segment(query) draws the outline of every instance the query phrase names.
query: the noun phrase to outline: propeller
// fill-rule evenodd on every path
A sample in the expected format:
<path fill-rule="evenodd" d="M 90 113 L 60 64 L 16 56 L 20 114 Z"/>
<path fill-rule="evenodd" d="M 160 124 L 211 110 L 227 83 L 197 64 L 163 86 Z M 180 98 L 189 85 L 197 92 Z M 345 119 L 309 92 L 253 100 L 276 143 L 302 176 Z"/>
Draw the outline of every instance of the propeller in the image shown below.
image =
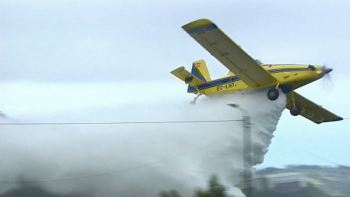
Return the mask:
<path fill-rule="evenodd" d="M 331 88 L 333 88 L 334 84 L 331 77 L 330 73 L 333 69 L 328 67 L 326 63 L 322 68 L 323 74 L 324 72 L 323 81 L 323 85 L 326 89 Z"/>
<path fill-rule="evenodd" d="M 322 67 L 322 69 L 325 75 L 330 73 L 333 69 L 328 67 L 327 65 L 326 65 Z"/>

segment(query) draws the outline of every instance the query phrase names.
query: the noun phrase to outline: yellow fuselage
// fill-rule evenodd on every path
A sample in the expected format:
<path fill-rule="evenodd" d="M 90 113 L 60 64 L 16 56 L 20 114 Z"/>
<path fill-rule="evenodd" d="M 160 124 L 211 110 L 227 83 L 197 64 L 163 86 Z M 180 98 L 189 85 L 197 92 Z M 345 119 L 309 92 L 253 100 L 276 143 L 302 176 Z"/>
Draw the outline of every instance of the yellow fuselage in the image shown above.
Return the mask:
<path fill-rule="evenodd" d="M 262 67 L 274 77 L 277 79 L 276 83 L 271 84 L 267 84 L 263 86 L 255 87 L 250 87 L 231 72 L 228 73 L 225 77 L 213 80 L 205 84 L 197 87 L 201 94 L 210 95 L 215 94 L 226 93 L 234 91 L 250 90 L 270 87 L 274 86 L 279 87 L 286 93 L 290 91 L 298 88 L 314 81 L 323 77 L 325 73 L 324 74 L 321 66 L 299 65 L 281 65 L 262 65 Z"/>

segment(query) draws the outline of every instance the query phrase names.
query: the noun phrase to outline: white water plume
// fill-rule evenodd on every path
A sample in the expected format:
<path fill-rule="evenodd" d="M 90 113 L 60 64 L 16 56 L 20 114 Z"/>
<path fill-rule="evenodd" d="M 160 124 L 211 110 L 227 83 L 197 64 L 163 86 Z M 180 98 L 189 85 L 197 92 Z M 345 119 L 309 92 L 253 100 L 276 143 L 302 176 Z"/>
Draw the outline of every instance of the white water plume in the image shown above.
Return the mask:
<path fill-rule="evenodd" d="M 210 176 L 216 174 L 221 182 L 229 189 L 229 193 L 243 196 L 238 189 L 233 186 L 240 181 L 244 165 L 242 135 L 242 116 L 241 111 L 225 105 L 229 103 L 234 103 L 245 109 L 251 118 L 252 146 L 251 153 L 253 164 L 262 163 L 277 124 L 285 105 L 285 97 L 282 93 L 277 101 L 268 101 L 265 90 L 248 92 L 244 94 L 237 93 L 215 98 L 200 98 L 195 106 L 169 103 L 153 105 L 152 104 L 121 106 L 111 109 L 92 110 L 68 115 L 58 121 L 75 122 L 73 121 L 86 122 L 154 121 L 237 120 L 230 122 L 172 123 L 166 124 L 156 123 L 152 124 L 94 125 L 8 126 L 1 126 L 0 153 L 2 160 L 0 171 L 1 181 L 31 181 L 51 192 L 65 195 L 75 193 L 83 194 L 87 196 L 135 196 L 152 197 L 157 196 L 159 192 L 172 189 L 177 190 L 184 196 L 192 196 L 194 190 L 200 188 L 204 189 Z M 0 188 L 3 194 L 22 184 L 7 184 L 1 183 Z M 5 118 L 1 122 L 8 122 Z M 45 122 L 51 119 L 45 118 Z"/>

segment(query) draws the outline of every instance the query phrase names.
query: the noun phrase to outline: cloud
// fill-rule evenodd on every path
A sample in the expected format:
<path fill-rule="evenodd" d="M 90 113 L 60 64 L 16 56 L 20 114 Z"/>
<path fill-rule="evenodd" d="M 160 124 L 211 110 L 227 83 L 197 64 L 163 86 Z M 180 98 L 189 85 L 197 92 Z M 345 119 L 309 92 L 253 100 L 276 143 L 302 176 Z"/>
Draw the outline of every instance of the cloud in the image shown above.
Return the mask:
<path fill-rule="evenodd" d="M 214 59 L 182 30 L 181 26 L 193 20 L 201 18 L 207 18 L 211 19 L 234 40 L 238 43 L 252 56 L 268 63 L 293 63 L 320 64 L 341 59 L 348 49 L 346 36 L 349 31 L 343 18 L 349 18 L 346 11 L 347 3 L 342 1 L 329 5 L 324 3 L 299 1 L 292 3 L 282 3 L 274 1 L 263 2 L 257 1 L 227 1 L 221 5 L 217 5 L 211 2 L 184 2 L 180 4 L 171 2 L 151 1 L 146 4 L 141 2 L 105 1 L 98 2 L 66 1 L 38 1 L 32 4 L 23 3 L 23 1 L 1 1 L 3 9 L 0 34 L 3 39 L 1 43 L 1 70 L 0 77 L 1 81 L 26 80 L 44 82 L 107 82 L 160 79 L 168 79 L 167 73 L 174 68 L 190 64 L 199 59 L 206 59 L 214 76 L 222 76 L 227 71 Z M 341 49 L 342 53 L 334 52 Z"/>

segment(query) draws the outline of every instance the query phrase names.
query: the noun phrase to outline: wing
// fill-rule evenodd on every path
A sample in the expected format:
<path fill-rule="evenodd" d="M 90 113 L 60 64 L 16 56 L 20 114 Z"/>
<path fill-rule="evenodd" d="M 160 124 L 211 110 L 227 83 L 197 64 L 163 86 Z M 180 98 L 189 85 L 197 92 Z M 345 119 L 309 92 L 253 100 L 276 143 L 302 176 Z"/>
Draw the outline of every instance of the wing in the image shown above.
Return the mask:
<path fill-rule="evenodd" d="M 232 72 L 249 86 L 252 87 L 259 87 L 264 85 L 275 84 L 277 80 L 271 75 L 251 57 L 239 46 L 234 42 L 212 22 L 206 19 L 201 19 L 185 25 L 182 28 L 188 33 L 212 55 L 217 59 Z"/>
<path fill-rule="evenodd" d="M 340 117 L 325 109 L 309 100 L 297 93 L 293 91 L 295 101 L 301 104 L 302 108 L 302 111 L 300 115 L 318 124 L 325 122 L 329 122 L 342 120 L 344 119 Z M 287 101 L 286 108 L 289 109 L 291 108 L 293 104 L 292 99 L 292 92 L 291 92 L 287 94 Z"/>

